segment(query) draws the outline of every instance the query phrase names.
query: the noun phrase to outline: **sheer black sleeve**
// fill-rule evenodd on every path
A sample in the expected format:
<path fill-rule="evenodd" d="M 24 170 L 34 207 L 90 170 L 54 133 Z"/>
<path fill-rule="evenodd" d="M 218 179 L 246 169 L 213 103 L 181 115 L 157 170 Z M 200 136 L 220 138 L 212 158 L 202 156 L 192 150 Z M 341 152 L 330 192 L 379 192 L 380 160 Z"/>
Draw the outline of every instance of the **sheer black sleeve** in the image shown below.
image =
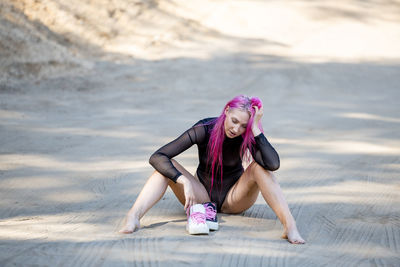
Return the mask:
<path fill-rule="evenodd" d="M 169 178 L 175 182 L 181 174 L 174 166 L 171 161 L 172 158 L 181 153 L 189 148 L 193 145 L 203 142 L 206 136 L 206 131 L 205 126 L 202 125 L 201 120 L 191 128 L 186 131 L 176 139 L 165 145 L 152 154 L 148 162 L 159 172 L 163 175 Z"/>
<path fill-rule="evenodd" d="M 255 136 L 256 145 L 255 143 L 255 150 L 252 156 L 253 156 L 254 160 L 259 164 L 265 169 L 270 171 L 274 171 L 278 169 L 280 166 L 280 161 L 279 156 L 275 149 L 272 146 L 262 132 L 261 134 Z"/>

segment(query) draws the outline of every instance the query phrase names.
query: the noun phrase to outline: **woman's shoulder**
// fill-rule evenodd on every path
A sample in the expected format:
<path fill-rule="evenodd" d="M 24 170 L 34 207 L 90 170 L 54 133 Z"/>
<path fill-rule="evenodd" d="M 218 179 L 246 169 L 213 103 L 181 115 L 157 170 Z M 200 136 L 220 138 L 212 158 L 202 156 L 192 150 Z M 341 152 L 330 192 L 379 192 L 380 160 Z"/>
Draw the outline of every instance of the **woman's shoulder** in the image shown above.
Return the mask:
<path fill-rule="evenodd" d="M 209 117 L 200 120 L 194 124 L 191 128 L 197 132 L 197 133 L 201 133 L 202 132 L 207 134 L 205 135 L 210 134 L 210 133 L 214 126 L 216 121 L 217 117 Z"/>
<path fill-rule="evenodd" d="M 218 117 L 207 117 L 209 118 L 204 118 L 200 120 L 193 125 L 193 127 L 200 126 L 204 126 L 202 127 L 208 128 L 213 127 L 217 118 Z"/>
<path fill-rule="evenodd" d="M 197 123 L 199 123 L 209 125 L 214 123 L 218 117 L 210 117 L 202 119 Z"/>

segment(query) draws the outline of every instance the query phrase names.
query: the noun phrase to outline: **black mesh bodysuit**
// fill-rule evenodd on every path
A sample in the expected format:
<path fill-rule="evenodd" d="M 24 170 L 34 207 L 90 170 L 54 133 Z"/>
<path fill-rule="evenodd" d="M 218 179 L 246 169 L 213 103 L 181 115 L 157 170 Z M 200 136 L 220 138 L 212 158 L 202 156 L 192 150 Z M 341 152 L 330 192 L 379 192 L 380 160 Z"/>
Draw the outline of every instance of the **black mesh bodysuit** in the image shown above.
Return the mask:
<path fill-rule="evenodd" d="M 210 196 L 211 201 L 216 202 L 218 211 L 220 211 L 226 196 L 229 190 L 236 182 L 240 177 L 244 171 L 240 154 L 240 149 L 243 139 L 241 135 L 235 138 L 225 138 L 223 145 L 223 176 L 221 185 L 221 175 L 219 171 L 214 174 L 214 183 L 210 194 L 211 182 L 211 163 L 207 163 L 207 147 L 212 129 L 215 124 L 215 118 L 208 118 L 199 121 L 176 139 L 157 150 L 150 158 L 149 162 L 157 171 L 175 182 L 181 174 L 172 164 L 171 159 L 191 147 L 192 145 L 197 144 L 198 148 L 199 164 L 196 173 L 200 181 L 205 187 Z M 252 154 L 255 161 L 267 170 L 273 171 L 279 168 L 280 163 L 278 154 L 262 133 L 255 137 L 255 150 Z"/>

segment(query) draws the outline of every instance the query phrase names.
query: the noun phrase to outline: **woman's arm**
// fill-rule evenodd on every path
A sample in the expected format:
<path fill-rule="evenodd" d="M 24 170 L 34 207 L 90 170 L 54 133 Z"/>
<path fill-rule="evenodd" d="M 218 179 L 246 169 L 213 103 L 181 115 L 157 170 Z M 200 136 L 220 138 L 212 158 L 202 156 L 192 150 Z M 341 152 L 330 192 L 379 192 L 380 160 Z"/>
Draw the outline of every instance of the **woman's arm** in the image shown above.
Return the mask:
<path fill-rule="evenodd" d="M 252 131 L 256 142 L 255 147 L 255 151 L 253 151 L 252 155 L 255 161 L 259 164 L 265 169 L 272 171 L 277 170 L 280 166 L 280 160 L 278 154 L 258 127 L 258 123 L 263 115 L 263 108 L 259 109 L 256 105 L 254 107 L 256 111 L 252 127 Z"/>
<path fill-rule="evenodd" d="M 155 152 L 152 155 L 149 160 L 149 163 L 159 172 L 163 175 L 171 179 L 172 181 L 177 182 L 177 179 L 183 174 L 175 168 L 171 161 L 172 158 L 181 153 L 189 148 L 194 144 L 197 144 L 202 141 L 205 137 L 205 129 L 203 125 L 202 126 L 200 121 L 177 138 L 169 143 L 163 146 Z"/>
<path fill-rule="evenodd" d="M 262 133 L 257 136 L 255 136 L 256 145 L 255 146 L 255 150 L 252 155 L 255 161 L 265 169 L 272 171 L 279 169 L 280 165 L 280 161 L 279 156 L 275 149 L 272 146 L 264 135 L 263 133 Z"/>

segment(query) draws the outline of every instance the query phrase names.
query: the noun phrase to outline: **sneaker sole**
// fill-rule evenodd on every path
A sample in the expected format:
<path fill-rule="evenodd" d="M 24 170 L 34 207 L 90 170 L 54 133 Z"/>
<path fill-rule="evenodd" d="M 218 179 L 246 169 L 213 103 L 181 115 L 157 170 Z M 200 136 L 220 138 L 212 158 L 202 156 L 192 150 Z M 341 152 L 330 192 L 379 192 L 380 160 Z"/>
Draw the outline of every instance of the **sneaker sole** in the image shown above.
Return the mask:
<path fill-rule="evenodd" d="M 194 235 L 209 234 L 209 229 L 206 224 L 205 226 L 207 227 L 190 228 L 189 230 L 188 226 L 186 229 L 189 234 Z"/>
<path fill-rule="evenodd" d="M 218 222 L 206 221 L 207 225 L 209 228 L 209 230 L 213 230 L 214 231 L 218 230 L 219 227 Z"/>

